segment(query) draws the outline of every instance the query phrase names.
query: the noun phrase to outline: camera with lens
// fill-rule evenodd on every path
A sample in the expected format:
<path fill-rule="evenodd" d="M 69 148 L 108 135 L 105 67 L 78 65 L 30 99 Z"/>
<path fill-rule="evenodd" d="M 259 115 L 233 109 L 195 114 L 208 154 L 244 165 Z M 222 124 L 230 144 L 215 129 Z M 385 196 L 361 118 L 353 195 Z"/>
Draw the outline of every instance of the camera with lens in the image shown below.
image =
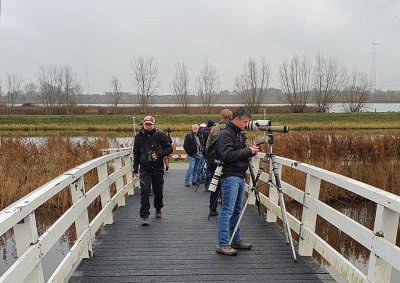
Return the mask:
<path fill-rule="evenodd" d="M 208 190 L 214 192 L 215 192 L 217 188 L 220 178 L 220 177 L 222 174 L 223 167 L 225 164 L 225 163 L 219 160 L 214 160 L 214 162 L 217 166 L 215 170 L 211 181 Z"/>

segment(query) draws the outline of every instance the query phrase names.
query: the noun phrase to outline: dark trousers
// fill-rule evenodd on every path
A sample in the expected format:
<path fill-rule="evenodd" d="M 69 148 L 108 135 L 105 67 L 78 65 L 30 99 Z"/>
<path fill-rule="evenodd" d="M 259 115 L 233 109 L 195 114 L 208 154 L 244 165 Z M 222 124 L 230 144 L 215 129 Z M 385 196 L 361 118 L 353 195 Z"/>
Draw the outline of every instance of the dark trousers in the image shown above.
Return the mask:
<path fill-rule="evenodd" d="M 209 207 L 210 211 L 217 211 L 218 203 L 218 201 L 217 200 L 220 193 L 221 187 L 220 188 L 220 183 L 218 183 L 216 191 L 211 193 L 210 198 L 210 203 Z"/>
<path fill-rule="evenodd" d="M 151 187 L 153 188 L 154 198 L 154 206 L 156 210 L 160 210 L 163 206 L 163 187 L 164 181 L 163 174 L 159 174 L 153 175 L 149 173 L 144 172 L 140 172 L 141 197 L 141 201 L 140 218 L 147 218 L 150 214 L 150 195 Z"/>

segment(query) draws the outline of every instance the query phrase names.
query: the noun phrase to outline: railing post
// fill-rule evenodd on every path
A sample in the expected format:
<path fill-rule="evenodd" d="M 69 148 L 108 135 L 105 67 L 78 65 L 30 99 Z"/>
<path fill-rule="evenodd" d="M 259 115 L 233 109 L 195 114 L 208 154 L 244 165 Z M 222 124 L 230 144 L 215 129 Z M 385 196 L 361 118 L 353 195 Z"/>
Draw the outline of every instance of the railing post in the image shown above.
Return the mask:
<path fill-rule="evenodd" d="M 24 253 L 31 245 L 37 245 L 38 236 L 35 215 L 33 211 L 29 215 L 24 218 L 21 222 L 17 224 L 13 227 L 17 253 L 17 257 L 21 257 Z M 32 271 L 28 277 L 26 278 L 25 282 L 44 282 L 44 278 L 42 266 L 41 261 Z"/>
<path fill-rule="evenodd" d="M 104 180 L 108 177 L 107 164 L 108 163 L 103 163 L 97 167 L 99 183 L 100 182 Z M 110 189 L 108 186 L 101 194 L 101 200 L 102 208 L 104 208 L 110 200 L 111 198 Z M 113 214 L 111 211 L 110 213 L 105 219 L 104 224 L 112 224 L 113 222 Z"/>
<path fill-rule="evenodd" d="M 251 164 L 249 165 L 253 166 L 253 171 L 256 176 L 259 169 L 259 165 L 260 159 L 256 156 L 255 156 L 251 158 Z M 254 193 L 254 192 L 250 193 L 249 194 L 249 204 L 254 205 L 255 205 L 256 201 L 256 199 Z M 253 185 L 253 183 L 251 177 L 250 176 L 249 184 L 251 188 Z"/>
<path fill-rule="evenodd" d="M 307 174 L 305 191 L 305 195 L 312 197 L 317 200 L 319 199 L 321 179 L 313 176 L 309 174 Z M 304 205 L 304 200 L 303 202 L 302 225 L 306 227 L 313 232 L 315 232 L 317 215 L 315 212 L 305 206 Z M 300 236 L 298 253 L 302 256 L 312 256 L 313 247 L 306 242 L 301 236 L 301 231 L 299 232 Z"/>
<path fill-rule="evenodd" d="M 114 160 L 114 164 L 113 162 L 114 168 L 114 172 L 116 172 L 122 169 L 122 159 L 123 158 L 119 157 L 115 159 Z M 123 187 L 123 176 L 122 176 L 116 180 L 116 190 L 117 192 L 121 190 Z M 118 207 L 123 206 L 125 206 L 125 196 L 123 196 L 118 202 Z"/>
<path fill-rule="evenodd" d="M 132 169 L 132 162 L 131 157 L 132 156 L 128 155 L 124 157 L 125 166 L 130 166 L 131 169 Z M 133 178 L 132 170 L 131 170 L 126 174 L 127 185 L 128 184 L 131 182 L 132 182 Z M 128 195 L 134 195 L 134 188 L 133 183 L 129 185 L 128 190 Z"/>
<path fill-rule="evenodd" d="M 377 204 L 376 217 L 375 215 L 374 231 L 375 235 L 379 234 L 391 243 L 395 243 L 396 241 L 398 225 L 399 225 L 399 213 L 398 213 L 379 204 Z M 377 257 L 373 251 L 371 251 L 370 256 L 368 270 L 368 277 L 371 281 L 376 282 L 391 282 L 392 266 L 381 258 Z"/>
<path fill-rule="evenodd" d="M 278 205 L 279 198 L 278 191 L 274 186 L 269 185 L 269 192 L 268 196 L 271 202 L 272 202 L 277 205 Z M 277 221 L 277 217 L 272 211 L 268 210 L 267 209 L 267 213 L 266 222 L 275 222 Z M 282 164 L 279 164 L 278 162 L 277 166 L 279 177 L 281 177 L 282 171 Z M 271 168 L 272 168 L 272 159 L 270 159 L 269 166 L 269 172 L 273 175 Z M 273 178 L 271 179 L 274 180 L 274 176 L 268 176 Z"/>
<path fill-rule="evenodd" d="M 85 196 L 85 191 L 84 178 L 82 175 L 80 178 L 70 185 L 71 195 L 73 205 L 74 204 L 78 201 Z M 77 219 L 75 222 L 75 225 L 77 237 L 78 239 L 82 234 L 89 226 L 89 220 L 88 211 L 86 208 Z M 87 250 L 84 251 L 82 255 L 83 258 L 87 258 L 92 257 L 92 246 L 91 241 L 88 246 Z"/>

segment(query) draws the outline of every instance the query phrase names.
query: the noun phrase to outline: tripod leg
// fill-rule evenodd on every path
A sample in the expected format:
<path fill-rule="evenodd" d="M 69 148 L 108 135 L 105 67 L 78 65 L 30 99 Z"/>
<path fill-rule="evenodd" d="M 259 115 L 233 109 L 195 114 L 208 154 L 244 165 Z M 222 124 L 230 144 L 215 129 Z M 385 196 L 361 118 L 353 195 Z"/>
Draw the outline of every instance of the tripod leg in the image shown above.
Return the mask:
<path fill-rule="evenodd" d="M 203 174 L 200 179 L 203 179 L 205 177 L 206 171 L 208 169 L 203 169 Z M 196 193 L 198 189 L 201 184 L 201 181 L 199 181 L 195 190 Z"/>
<path fill-rule="evenodd" d="M 211 209 L 210 208 L 210 212 L 207 220 L 209 220 L 211 216 L 211 214 L 215 207 L 215 210 L 218 202 L 218 200 L 221 195 L 221 193 L 222 191 L 220 187 L 219 190 L 217 197 L 215 199 Z"/>
<path fill-rule="evenodd" d="M 281 207 L 282 218 L 286 239 L 287 243 L 290 243 L 294 259 L 294 261 L 297 261 L 297 259 L 293 242 L 293 240 L 290 227 L 288 223 L 287 213 L 284 201 L 283 194 L 281 187 L 280 179 L 278 169 L 276 164 L 277 164 L 275 157 L 272 153 L 271 155 L 272 164 L 272 168 L 275 178 L 275 184 L 278 191 L 280 207 Z"/>
<path fill-rule="evenodd" d="M 236 233 L 240 223 L 245 211 L 250 199 L 249 197 L 248 197 L 244 206 L 242 210 L 236 225 L 232 234 L 231 238 L 229 242 L 229 244 L 230 246 Z"/>

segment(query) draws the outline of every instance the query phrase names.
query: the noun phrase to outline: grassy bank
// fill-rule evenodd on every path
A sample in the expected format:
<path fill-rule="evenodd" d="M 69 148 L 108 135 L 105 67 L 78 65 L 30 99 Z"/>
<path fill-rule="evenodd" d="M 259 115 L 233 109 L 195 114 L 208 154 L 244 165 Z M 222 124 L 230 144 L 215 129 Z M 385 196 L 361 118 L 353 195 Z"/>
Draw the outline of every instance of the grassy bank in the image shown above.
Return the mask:
<path fill-rule="evenodd" d="M 0 130 L 66 130 L 107 131 L 133 131 L 133 122 L 132 115 L 0 115 Z M 287 125 L 292 130 L 325 129 L 400 129 L 400 112 L 373 113 L 365 112 L 363 113 L 299 113 L 277 114 L 268 114 L 265 118 L 272 121 L 272 125 Z M 194 123 L 204 123 L 210 119 L 218 121 L 220 116 L 216 114 L 162 114 L 160 115 L 155 115 L 157 126 L 162 129 L 170 128 L 174 130 L 181 130 L 188 131 Z M 144 115 L 136 115 L 136 125 L 143 119 Z M 251 119 L 263 119 L 263 114 L 255 114 Z"/>

